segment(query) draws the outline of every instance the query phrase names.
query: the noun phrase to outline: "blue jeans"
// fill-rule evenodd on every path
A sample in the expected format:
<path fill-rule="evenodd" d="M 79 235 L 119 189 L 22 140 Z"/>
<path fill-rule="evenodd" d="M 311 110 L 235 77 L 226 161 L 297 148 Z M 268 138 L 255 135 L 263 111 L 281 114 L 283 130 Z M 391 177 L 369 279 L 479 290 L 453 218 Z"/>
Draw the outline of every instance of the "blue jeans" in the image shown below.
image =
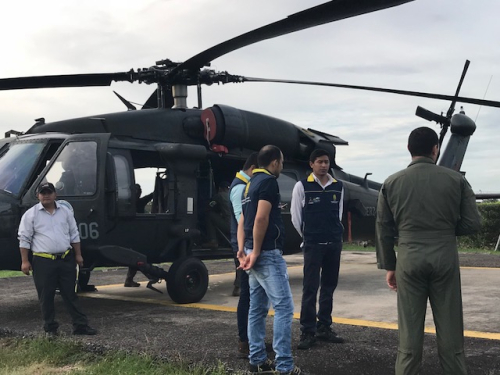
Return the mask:
<path fill-rule="evenodd" d="M 265 345 L 266 319 L 271 302 L 275 311 L 273 339 L 273 349 L 276 354 L 275 358 L 276 370 L 283 372 L 291 371 L 294 366 L 291 350 L 291 327 L 294 309 L 286 263 L 279 249 L 266 251 L 262 251 L 255 264 L 248 272 L 249 276 L 250 296 L 250 307 L 248 321 L 248 333 L 250 352 L 249 359 L 251 365 L 259 365 L 266 361 L 267 355 Z M 245 252 L 247 255 L 253 250 L 245 248 Z"/>

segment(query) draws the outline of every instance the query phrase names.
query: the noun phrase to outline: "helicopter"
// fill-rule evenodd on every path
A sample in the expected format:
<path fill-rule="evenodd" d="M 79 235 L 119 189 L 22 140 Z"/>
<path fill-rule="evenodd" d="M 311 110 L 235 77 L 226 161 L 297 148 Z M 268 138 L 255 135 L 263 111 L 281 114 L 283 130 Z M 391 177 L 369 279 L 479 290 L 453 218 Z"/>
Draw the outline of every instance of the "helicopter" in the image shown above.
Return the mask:
<path fill-rule="evenodd" d="M 158 85 L 140 111 L 128 100 L 117 94 L 128 111 L 50 122 L 40 117 L 27 132 L 10 131 L 0 143 L 0 256 L 2 269 L 19 269 L 20 261 L 17 237 L 17 230 L 22 213 L 37 202 L 35 190 L 43 182 L 54 182 L 59 198 L 69 202 L 73 208 L 80 233 L 85 264 L 80 273 L 79 283 L 83 290 L 88 284 L 94 267 L 119 265 L 136 267 L 149 278 L 148 287 L 155 290 L 154 283 L 166 279 L 168 295 L 177 303 L 193 303 L 202 299 L 208 287 L 208 273 L 203 260 L 233 257 L 227 234 L 219 231 L 219 248 L 203 247 L 206 225 L 206 207 L 220 182 L 231 180 L 249 155 L 268 143 L 278 146 L 286 158 L 279 181 L 286 232 L 285 254 L 300 251 L 300 238 L 291 224 L 289 206 L 293 185 L 309 173 L 308 156 L 315 148 L 323 148 L 332 155 L 331 174 L 345 184 L 345 215 L 343 219 L 349 241 L 370 239 L 373 235 L 376 201 L 381 184 L 368 179 L 369 173 L 362 177 L 347 174 L 335 161 L 336 147 L 349 144 L 339 137 L 309 128 L 305 129 L 280 119 L 219 104 L 203 109 L 201 86 L 222 83 L 262 82 L 266 80 L 235 75 L 210 69 L 209 62 L 223 55 L 256 42 L 326 23 L 403 4 L 409 0 L 385 0 L 369 1 L 335 0 L 308 9 L 214 46 L 181 63 L 165 59 L 156 62 L 154 66 L 124 72 L 25 77 L 0 79 L 0 90 L 71 87 L 108 86 L 113 82 L 126 81 Z M 456 102 L 498 106 L 499 102 L 460 97 L 459 91 L 467 69 L 465 67 L 455 96 L 329 83 L 283 80 L 267 80 L 273 82 L 329 86 L 449 100 L 453 103 L 445 116 L 419 108 L 417 115 L 442 126 L 441 143 L 449 127 L 453 135 L 440 161 L 441 165 L 459 170 L 469 139 L 475 128 L 474 122 L 464 114 L 454 113 Z M 149 213 L 137 213 L 137 176 L 145 169 L 155 171 L 153 197 Z M 198 102 L 197 108 L 187 108 L 187 86 L 196 86 Z M 154 264 L 172 262 L 168 271 Z"/>

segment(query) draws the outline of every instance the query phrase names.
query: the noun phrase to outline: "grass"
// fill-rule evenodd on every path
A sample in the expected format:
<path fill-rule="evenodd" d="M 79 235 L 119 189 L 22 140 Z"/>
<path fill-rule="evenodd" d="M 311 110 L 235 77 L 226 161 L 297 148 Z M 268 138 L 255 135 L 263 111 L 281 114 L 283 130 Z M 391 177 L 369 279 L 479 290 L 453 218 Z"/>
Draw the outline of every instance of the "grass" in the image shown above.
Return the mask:
<path fill-rule="evenodd" d="M 0 338 L 0 375 L 32 375 L 67 374 L 76 375 L 85 374 L 100 375 L 109 374 L 132 375 L 139 374 L 158 375 L 162 374 L 179 375 L 223 375 L 227 373 L 222 363 L 210 368 L 200 365 L 191 365 L 178 360 L 172 362 L 156 359 L 147 355 L 133 354 L 117 351 L 110 351 L 102 353 L 89 352 L 82 344 L 61 338 L 53 340 L 42 338 L 31 339 L 23 338 Z"/>

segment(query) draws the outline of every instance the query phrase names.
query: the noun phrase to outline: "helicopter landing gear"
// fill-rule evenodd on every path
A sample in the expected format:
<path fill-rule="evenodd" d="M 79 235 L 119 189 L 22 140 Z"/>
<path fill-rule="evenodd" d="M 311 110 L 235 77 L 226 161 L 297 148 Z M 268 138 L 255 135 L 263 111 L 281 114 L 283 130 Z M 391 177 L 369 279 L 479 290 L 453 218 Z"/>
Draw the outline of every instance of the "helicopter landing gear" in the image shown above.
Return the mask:
<path fill-rule="evenodd" d="M 202 261 L 194 257 L 189 257 L 187 258 L 182 258 L 174 261 L 168 272 L 167 285 L 167 290 L 171 298 L 174 302 L 183 304 L 190 303 L 195 303 L 201 300 L 204 296 L 208 288 L 208 270 Z"/>

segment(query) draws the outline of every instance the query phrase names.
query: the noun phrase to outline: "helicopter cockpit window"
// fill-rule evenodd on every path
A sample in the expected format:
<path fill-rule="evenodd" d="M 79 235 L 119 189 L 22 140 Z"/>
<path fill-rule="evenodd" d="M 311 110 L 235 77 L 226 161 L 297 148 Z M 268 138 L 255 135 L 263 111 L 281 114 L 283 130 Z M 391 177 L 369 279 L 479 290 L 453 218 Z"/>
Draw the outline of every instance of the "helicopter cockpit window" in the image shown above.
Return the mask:
<path fill-rule="evenodd" d="M 0 156 L 0 189 L 12 194 L 18 195 L 23 185 L 29 176 L 31 171 L 35 166 L 45 145 L 44 143 L 21 143 L 17 144 L 11 145 L 7 151 Z"/>
<path fill-rule="evenodd" d="M 97 145 L 94 141 L 84 141 L 80 142 L 72 142 L 67 144 L 54 163 L 44 179 L 54 183 L 59 196 L 87 196 L 96 194 L 97 178 L 97 159 L 96 155 Z"/>

